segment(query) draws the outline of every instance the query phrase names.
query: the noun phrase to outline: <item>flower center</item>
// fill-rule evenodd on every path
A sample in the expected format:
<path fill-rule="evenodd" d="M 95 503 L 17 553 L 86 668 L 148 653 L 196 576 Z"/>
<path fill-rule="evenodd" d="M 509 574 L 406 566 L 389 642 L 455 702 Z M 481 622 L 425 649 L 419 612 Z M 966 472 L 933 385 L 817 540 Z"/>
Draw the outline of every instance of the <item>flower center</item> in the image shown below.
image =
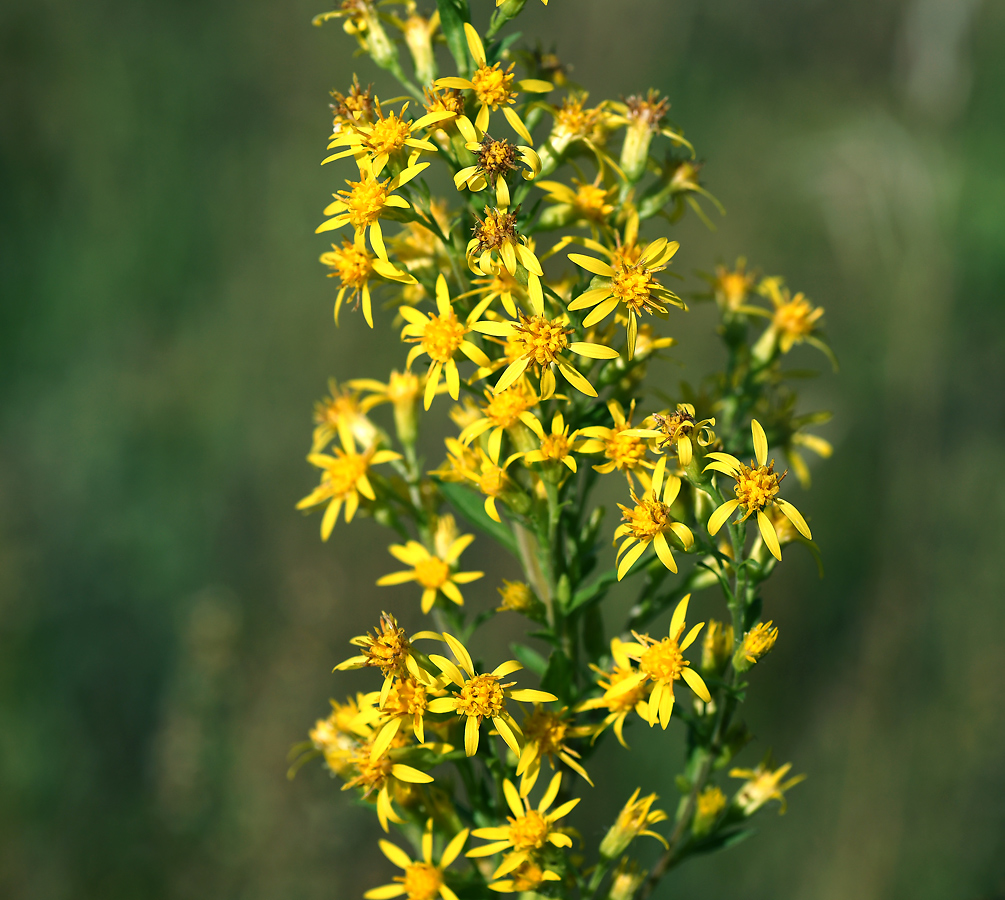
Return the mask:
<path fill-rule="evenodd" d="M 398 373 L 392 372 L 389 379 L 387 394 L 388 399 L 394 404 L 406 404 L 414 401 L 419 392 L 419 378 L 411 372 Z"/>
<path fill-rule="evenodd" d="M 557 715 L 543 709 L 535 711 L 525 719 L 522 728 L 527 741 L 537 741 L 541 755 L 553 755 L 558 753 L 562 748 L 568 728 L 567 724 Z"/>
<path fill-rule="evenodd" d="M 682 435 L 690 436 L 694 431 L 695 420 L 687 411 L 678 407 L 677 411 L 665 416 L 655 413 L 653 417 L 659 427 L 667 437 L 667 444 L 675 441 Z"/>
<path fill-rule="evenodd" d="M 383 787 L 390 774 L 393 763 L 386 753 L 382 755 L 372 762 L 370 758 L 370 743 L 360 746 L 358 753 L 354 755 L 351 762 L 357 773 L 356 777 L 348 783 L 354 787 L 363 787 L 365 796 L 378 791 Z"/>
<path fill-rule="evenodd" d="M 730 309 L 735 310 L 743 303 L 751 286 L 751 280 L 748 275 L 738 272 L 725 272 L 719 277 L 718 286 L 725 300 L 726 306 Z"/>
<path fill-rule="evenodd" d="M 650 300 L 652 282 L 648 269 L 641 265 L 629 266 L 622 262 L 612 278 L 612 294 L 638 314 L 652 305 Z"/>
<path fill-rule="evenodd" d="M 533 596 L 528 585 L 521 582 L 511 582 L 504 579 L 504 587 L 498 589 L 501 596 L 502 607 L 507 610 L 520 611 L 529 610 L 533 604 Z"/>
<path fill-rule="evenodd" d="M 416 579 L 421 586 L 427 589 L 438 589 L 448 581 L 450 573 L 449 565 L 436 556 L 431 556 L 416 563 L 414 569 Z"/>
<path fill-rule="evenodd" d="M 639 660 L 639 666 L 640 670 L 654 680 L 669 683 L 680 678 L 681 671 L 684 667 L 684 661 L 677 640 L 668 637 L 657 643 L 651 645 L 644 651 Z"/>
<path fill-rule="evenodd" d="M 426 687 L 410 678 L 396 683 L 390 692 L 384 706 L 385 712 L 394 715 L 412 715 L 425 713 L 427 705 Z"/>
<path fill-rule="evenodd" d="M 511 387 L 493 396 L 484 408 L 485 417 L 491 420 L 494 426 L 506 428 L 510 427 L 518 422 L 520 414 L 530 408 L 531 402 L 522 390 Z"/>
<path fill-rule="evenodd" d="M 549 824 L 542 814 L 535 810 L 530 810 L 525 815 L 515 819 L 510 818 L 509 838 L 515 850 L 539 849 L 543 846 L 549 833 Z"/>
<path fill-rule="evenodd" d="M 436 362 L 445 363 L 451 359 L 459 348 L 468 329 L 460 323 L 454 313 L 450 311 L 446 315 L 440 316 L 432 315 L 424 330 L 422 341 L 422 347 L 432 360 Z"/>
<path fill-rule="evenodd" d="M 410 644 L 404 629 L 398 627 L 395 621 L 389 617 L 386 621 L 382 615 L 381 632 L 369 640 L 369 645 L 363 648 L 363 652 L 367 659 L 367 665 L 378 667 L 387 672 L 403 670 L 404 661 L 410 650 Z"/>
<path fill-rule="evenodd" d="M 334 458 L 327 466 L 324 477 L 333 496 L 344 496 L 353 491 L 357 480 L 367 471 L 367 458 L 361 454 L 351 453 L 345 453 Z"/>
<path fill-rule="evenodd" d="M 485 219 L 479 221 L 474 230 L 474 236 L 478 242 L 477 252 L 480 254 L 486 250 L 497 250 L 509 243 L 514 243 L 516 239 L 515 225 L 516 219 L 516 214 L 496 209 L 485 208 Z"/>
<path fill-rule="evenodd" d="M 557 355 L 568 346 L 568 335 L 572 331 L 559 319 L 551 320 L 540 314 L 529 318 L 521 314 L 521 320 L 512 339 L 519 349 L 516 357 L 525 356 L 530 358 L 539 365 L 548 365 L 555 362 Z"/>
<path fill-rule="evenodd" d="M 633 510 L 629 510 L 625 507 L 621 506 L 623 514 L 623 521 L 627 523 L 631 531 L 632 536 L 638 540 L 645 542 L 651 541 L 657 534 L 667 531 L 671 522 L 670 507 L 661 501 L 644 499 L 638 502 Z"/>
<path fill-rule="evenodd" d="M 379 119 L 374 125 L 366 141 L 367 146 L 373 154 L 392 153 L 404 146 L 405 142 L 410 137 L 410 125 L 393 113 L 386 118 Z"/>
<path fill-rule="evenodd" d="M 471 80 L 476 98 L 480 104 L 489 106 L 493 111 L 501 105 L 510 104 L 515 96 L 511 91 L 511 87 L 514 77 L 511 70 L 503 71 L 499 62 L 490 67 L 482 65 L 474 74 Z"/>
<path fill-rule="evenodd" d="M 371 224 L 378 219 L 388 195 L 384 183 L 372 178 L 365 178 L 358 182 L 350 182 L 351 191 L 347 193 L 343 192 L 348 209 L 351 224 L 358 230 Z"/>
<path fill-rule="evenodd" d="M 780 478 L 774 471 L 774 461 L 768 466 L 759 466 L 753 469 L 741 463 L 739 472 L 736 476 L 737 483 L 735 489 L 735 494 L 740 503 L 747 509 L 748 514 L 762 510 L 772 501 L 779 491 L 779 484 Z"/>
<path fill-rule="evenodd" d="M 372 266 L 370 257 L 366 250 L 357 247 L 349 241 L 344 241 L 342 248 L 335 248 L 331 251 L 323 255 L 323 262 L 333 269 L 331 275 L 337 275 L 343 285 L 355 289 L 361 288 L 366 282 L 372 271 Z"/>
<path fill-rule="evenodd" d="M 496 141 L 487 136 L 482 140 L 481 149 L 477 152 L 478 166 L 494 183 L 496 177 L 515 168 L 516 148 L 504 139 Z"/>
<path fill-rule="evenodd" d="M 541 443 L 541 452 L 547 460 L 561 460 L 568 456 L 570 451 L 570 445 L 567 436 L 563 434 L 547 434 Z"/>
<path fill-rule="evenodd" d="M 604 188 L 591 184 L 581 184 L 577 190 L 574 205 L 578 212 L 585 218 L 602 220 L 613 211 L 613 206 L 607 202 L 608 196 L 607 192 Z"/>
<path fill-rule="evenodd" d="M 599 110 L 593 109 L 584 110 L 583 105 L 585 99 L 582 95 L 567 98 L 558 112 L 555 122 L 555 130 L 561 134 L 570 137 L 579 137 L 586 136 L 595 126 L 599 118 Z"/>
<path fill-rule="evenodd" d="M 431 91 L 426 88 L 425 93 L 426 99 L 425 108 L 428 113 L 444 111 L 459 115 L 464 112 L 464 98 L 460 90 L 454 89 L 447 89 L 441 92 Z"/>
<path fill-rule="evenodd" d="M 544 882 L 544 873 L 540 865 L 528 859 L 510 875 L 513 885 L 513 892 L 523 892 L 534 891 Z"/>
<path fill-rule="evenodd" d="M 478 482 L 480 491 L 488 496 L 496 496 L 502 492 L 505 488 L 507 479 L 505 474 L 501 467 L 489 464 L 483 469 Z"/>
<path fill-rule="evenodd" d="M 793 300 L 779 307 L 774 314 L 774 324 L 778 330 L 796 337 L 801 337 L 810 333 L 814 327 L 816 316 L 813 316 L 813 306 L 799 294 Z"/>
<path fill-rule="evenodd" d="M 402 880 L 408 900 L 434 900 L 438 897 L 443 881 L 442 873 L 439 868 L 427 863 L 413 863 L 406 868 L 403 876 L 397 876 L 396 880 Z"/>
<path fill-rule="evenodd" d="M 624 470 L 636 468 L 646 456 L 647 449 L 645 443 L 642 439 L 629 436 L 619 432 L 606 442 L 605 455 L 614 462 L 619 469 Z"/>
<path fill-rule="evenodd" d="M 457 711 L 465 716 L 492 717 L 497 715 L 504 709 L 505 699 L 504 691 L 498 677 L 490 674 L 481 674 L 468 679 L 457 696 L 456 707 Z"/>

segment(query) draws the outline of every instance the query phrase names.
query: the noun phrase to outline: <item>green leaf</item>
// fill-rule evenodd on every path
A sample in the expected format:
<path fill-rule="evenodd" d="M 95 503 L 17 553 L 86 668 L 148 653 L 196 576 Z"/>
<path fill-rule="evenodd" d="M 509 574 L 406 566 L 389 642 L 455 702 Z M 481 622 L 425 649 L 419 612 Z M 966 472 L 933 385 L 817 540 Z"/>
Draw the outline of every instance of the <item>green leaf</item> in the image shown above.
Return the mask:
<path fill-rule="evenodd" d="M 491 519 L 485 511 L 482 497 L 456 483 L 439 481 L 438 487 L 448 501 L 467 522 L 482 531 L 502 545 L 519 560 L 519 552 L 514 536 L 507 526 Z"/>
<path fill-rule="evenodd" d="M 468 0 L 437 0 L 437 6 L 440 14 L 441 28 L 451 54 L 455 61 L 460 77 L 466 77 L 469 72 L 469 58 L 467 41 L 463 25 L 471 21 L 470 10 Z"/>
<path fill-rule="evenodd" d="M 592 583 L 574 594 L 568 608 L 567 613 L 571 613 L 589 604 L 599 602 L 606 593 L 609 587 L 617 581 L 617 570 L 612 568 L 603 573 Z"/>
<path fill-rule="evenodd" d="M 555 648 L 551 653 L 546 670 L 541 682 L 541 689 L 555 694 L 562 700 L 567 699 L 570 693 L 573 673 L 572 663 L 563 651 Z"/>
<path fill-rule="evenodd" d="M 725 849 L 741 842 L 755 833 L 755 828 L 732 828 L 713 834 L 708 838 L 692 845 L 691 853 L 706 853 L 721 849 Z"/>
<path fill-rule="evenodd" d="M 548 663 L 543 656 L 531 648 L 521 644 L 514 643 L 510 645 L 511 651 L 516 659 L 528 670 L 539 677 L 543 677 L 546 671 Z"/>

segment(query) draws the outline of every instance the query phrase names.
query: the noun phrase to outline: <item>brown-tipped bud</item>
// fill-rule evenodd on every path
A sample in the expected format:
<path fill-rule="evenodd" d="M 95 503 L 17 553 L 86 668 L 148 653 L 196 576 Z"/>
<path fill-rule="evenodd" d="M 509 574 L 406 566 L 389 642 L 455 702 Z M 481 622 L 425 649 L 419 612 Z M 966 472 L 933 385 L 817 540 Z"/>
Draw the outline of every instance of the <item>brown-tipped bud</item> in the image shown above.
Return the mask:
<path fill-rule="evenodd" d="M 773 626 L 772 621 L 765 623 L 760 623 L 746 634 L 740 647 L 734 656 L 733 661 L 734 668 L 739 672 L 744 672 L 748 670 L 757 662 L 771 651 L 778 637 L 778 628 Z"/>

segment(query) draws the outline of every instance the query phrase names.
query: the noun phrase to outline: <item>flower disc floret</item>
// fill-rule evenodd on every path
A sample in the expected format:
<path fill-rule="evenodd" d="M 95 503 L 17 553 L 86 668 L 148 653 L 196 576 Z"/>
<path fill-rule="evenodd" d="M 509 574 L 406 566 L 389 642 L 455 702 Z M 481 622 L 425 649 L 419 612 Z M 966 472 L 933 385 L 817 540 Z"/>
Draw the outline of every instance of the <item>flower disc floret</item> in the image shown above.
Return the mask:
<path fill-rule="evenodd" d="M 505 694 L 499 677 L 491 674 L 480 674 L 466 681 L 457 696 L 456 709 L 458 713 L 466 716 L 493 717 L 499 714 L 505 708 Z"/>

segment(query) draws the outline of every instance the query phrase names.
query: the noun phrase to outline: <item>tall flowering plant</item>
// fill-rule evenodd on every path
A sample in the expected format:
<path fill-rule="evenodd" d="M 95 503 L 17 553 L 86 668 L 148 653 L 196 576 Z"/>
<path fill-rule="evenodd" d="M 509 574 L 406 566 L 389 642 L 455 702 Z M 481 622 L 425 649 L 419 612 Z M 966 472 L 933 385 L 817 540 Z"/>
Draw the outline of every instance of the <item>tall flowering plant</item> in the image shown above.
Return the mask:
<path fill-rule="evenodd" d="M 365 898 L 484 898 L 488 891 L 547 897 L 646 898 L 669 870 L 697 854 L 724 848 L 748 835 L 750 819 L 801 779 L 767 757 L 752 767 L 733 764 L 751 738 L 738 716 L 756 667 L 775 644 L 780 630 L 763 616 L 764 584 L 796 544 L 817 553 L 806 517 L 791 503 L 787 470 L 809 485 L 804 450 L 829 456 L 827 441 L 805 430 L 828 416 L 801 412 L 782 360 L 797 344 L 808 343 L 832 357 L 820 334 L 822 311 L 778 278 L 721 266 L 696 298 L 715 301 L 726 366 L 666 404 L 644 388 L 648 362 L 675 344 L 661 325 L 688 310 L 666 281 L 679 249 L 670 229 L 682 214 L 716 202 L 701 184 L 692 146 L 667 120 L 669 102 L 656 92 L 594 104 L 572 85 L 554 55 L 515 50 L 517 35 L 503 35 L 527 0 L 498 0 L 484 32 L 474 27 L 468 0 L 440 0 L 429 17 L 412 2 L 347 1 L 315 22 L 338 19 L 373 61 L 396 77 L 407 98 L 385 101 L 355 80 L 347 93 L 333 92 L 334 122 L 324 163 L 343 167 L 319 231 L 336 237 L 321 259 L 338 283 L 334 318 L 359 313 L 349 328 L 389 328 L 403 342 L 401 365 L 383 381 L 363 377 L 337 383 L 317 406 L 309 461 L 321 478 L 299 507 L 320 510 L 322 538 L 368 514 L 397 534 L 380 586 L 411 583 L 430 627 L 410 635 L 385 611 L 337 669 L 373 669 L 373 690 L 333 705 L 297 749 L 292 771 L 314 756 L 375 812 L 382 829 L 399 837 L 379 842 L 394 875 Z M 686 751 L 677 780 L 656 785 L 672 814 L 657 807 L 658 795 L 637 789 L 596 846 L 596 823 L 576 832 L 569 816 L 590 817 L 591 755 L 611 735 L 627 751 L 628 728 L 686 729 Z M 544 653 L 524 643 L 482 661 L 468 651 L 470 637 L 497 615 L 522 616 Z M 461 559 L 477 534 L 514 557 L 522 578 L 491 587 Z M 445 437 L 445 458 L 434 468 L 418 457 L 422 411 L 448 403 L 457 432 Z M 590 498 L 601 479 L 621 486 L 620 523 L 611 523 Z M 626 619 L 612 624 L 607 595 L 618 582 L 633 582 L 638 596 Z M 636 858 L 641 835 L 658 840 L 662 853 L 646 872 Z M 693 623 L 693 596 L 705 610 L 721 595 L 723 619 Z M 437 166 L 454 189 L 438 197 L 429 184 Z M 445 43 L 454 73 L 440 77 L 436 44 Z M 613 540 L 611 568 L 600 569 Z"/>

